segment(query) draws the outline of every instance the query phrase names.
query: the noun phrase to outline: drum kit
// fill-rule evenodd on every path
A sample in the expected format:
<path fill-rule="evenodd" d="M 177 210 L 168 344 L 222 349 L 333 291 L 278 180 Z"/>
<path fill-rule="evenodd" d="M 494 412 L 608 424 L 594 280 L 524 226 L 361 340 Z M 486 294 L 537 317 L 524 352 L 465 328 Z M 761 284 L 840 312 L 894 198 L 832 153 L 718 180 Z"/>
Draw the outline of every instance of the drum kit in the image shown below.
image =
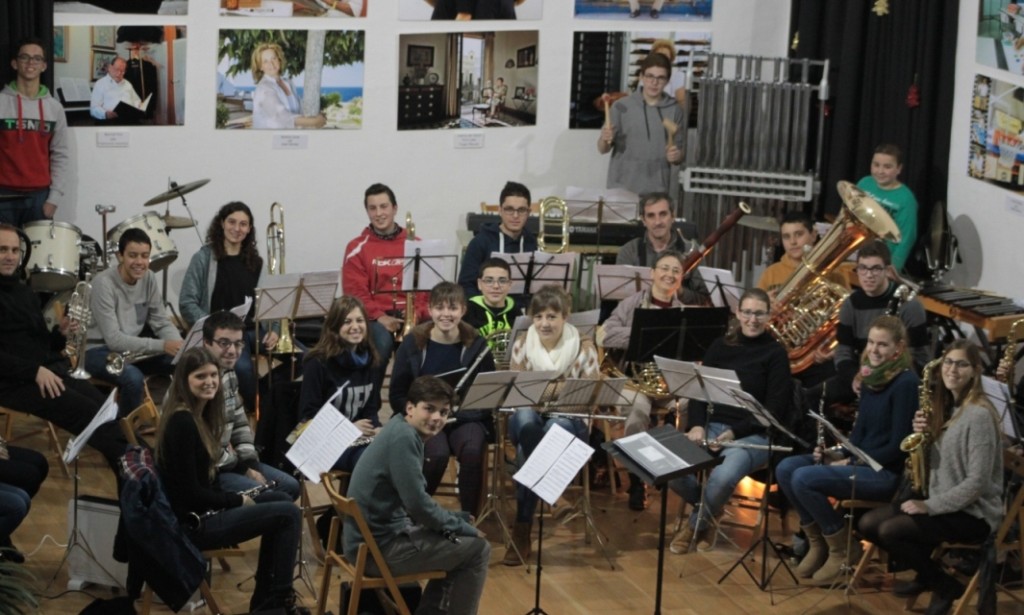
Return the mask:
<path fill-rule="evenodd" d="M 116 261 L 118 242 L 122 234 L 130 228 L 137 228 L 146 232 L 152 243 L 149 267 L 156 272 L 165 271 L 178 258 L 178 250 L 169 233 L 174 230 L 196 227 L 193 217 L 172 216 L 169 211 L 169 202 L 180 197 L 184 204 L 184 195 L 205 186 L 210 180 L 204 179 L 182 185 L 171 182 L 169 189 L 145 202 L 144 208 L 168 202 L 164 215 L 150 211 L 128 218 L 107 231 L 107 215 L 116 211 L 114 206 L 96 205 L 96 211 L 103 217 L 103 232 L 106 240 L 103 244 L 86 235 L 75 225 L 63 221 L 41 220 L 25 224 L 23 229 L 30 243 L 30 251 L 26 266 L 30 287 L 40 293 L 63 293 L 74 288 L 78 281 L 87 279 L 107 268 L 111 261 Z"/>

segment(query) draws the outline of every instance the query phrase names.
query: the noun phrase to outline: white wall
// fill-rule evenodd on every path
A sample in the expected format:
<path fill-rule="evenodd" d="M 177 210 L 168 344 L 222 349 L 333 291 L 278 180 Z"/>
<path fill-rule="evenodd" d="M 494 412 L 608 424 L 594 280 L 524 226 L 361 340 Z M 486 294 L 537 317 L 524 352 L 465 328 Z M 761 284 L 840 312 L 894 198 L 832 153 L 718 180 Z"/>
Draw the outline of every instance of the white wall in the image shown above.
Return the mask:
<path fill-rule="evenodd" d="M 967 177 L 971 92 L 975 75 L 981 73 L 1024 88 L 1024 78 L 976 63 L 976 35 L 978 23 L 977 3 L 965 2 L 961 4 L 956 60 L 956 74 L 949 169 L 948 206 L 954 230 L 960 241 L 960 250 L 964 263 L 954 270 L 950 279 L 959 285 L 975 286 L 1017 299 L 1018 303 L 1024 303 L 1024 285 L 1020 282 L 1024 265 L 1024 252 L 1020 248 L 1024 231 L 1024 207 L 1017 213 L 1009 210 L 1008 199 L 1012 193 L 985 182 Z M 1012 199 L 1018 203 L 1024 200 L 1019 196 Z"/>
<path fill-rule="evenodd" d="M 389 184 L 397 194 L 401 216 L 411 210 L 420 236 L 455 239 L 455 228 L 463 228 L 465 212 L 476 211 L 481 201 L 495 202 L 506 179 L 522 180 L 541 198 L 569 186 L 604 187 L 608 160 L 595 152 L 596 131 L 568 130 L 572 30 L 619 30 L 642 27 L 628 21 L 573 21 L 571 0 L 546 0 L 543 21 L 492 22 L 466 27 L 473 30 L 540 30 L 537 90 L 540 96 L 536 127 L 485 129 L 483 149 L 453 149 L 454 136 L 468 131 L 396 131 L 398 74 L 398 33 L 440 32 L 453 27 L 451 22 L 398 22 L 395 1 L 372 0 L 366 20 L 218 18 L 215 2 L 192 0 L 188 17 L 132 17 L 118 14 L 105 19 L 108 23 L 187 24 L 189 85 L 186 91 L 185 127 L 125 128 L 131 146 L 121 149 L 96 148 L 96 128 L 78 128 L 71 131 L 78 162 L 78 189 L 73 202 L 61 208 L 57 218 L 78 224 L 88 236 L 100 237 L 100 217 L 93 212 L 96 204 L 114 204 L 118 210 L 110 219 L 111 225 L 143 211 L 142 203 L 166 189 L 169 177 L 180 183 L 210 177 L 210 184 L 186 197 L 203 233 L 213 213 L 228 200 L 243 200 L 254 209 L 261 245 L 271 202 L 282 202 L 286 211 L 288 272 L 339 268 L 345 243 L 367 224 L 361 200 L 365 187 L 376 180 Z M 302 132 L 309 146 L 301 151 L 273 150 L 274 132 L 213 130 L 217 29 L 218 28 L 328 28 L 363 27 L 366 32 L 366 73 L 363 130 Z M 786 55 L 789 0 L 716 0 L 712 24 L 644 20 L 642 29 L 712 31 L 715 51 L 776 56 Z M 201 244 L 193 231 L 173 232 L 181 256 L 171 269 L 171 297 L 175 297 L 189 259 Z M 59 24 L 97 24 L 97 16 L 58 14 Z M 180 201 L 171 204 L 171 214 L 184 216 Z"/>

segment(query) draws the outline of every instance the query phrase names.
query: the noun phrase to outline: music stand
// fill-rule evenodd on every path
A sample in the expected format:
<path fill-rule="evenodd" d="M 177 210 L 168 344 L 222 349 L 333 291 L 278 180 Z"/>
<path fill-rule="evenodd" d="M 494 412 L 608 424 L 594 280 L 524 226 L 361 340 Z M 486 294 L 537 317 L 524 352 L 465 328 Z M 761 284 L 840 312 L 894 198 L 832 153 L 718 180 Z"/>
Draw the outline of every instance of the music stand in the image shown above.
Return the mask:
<path fill-rule="evenodd" d="M 408 292 L 428 291 L 441 282 L 455 279 L 455 273 L 458 257 L 443 240 L 406 240 L 405 245 L 402 268 L 401 292 Z"/>
<path fill-rule="evenodd" d="M 709 470 L 723 461 L 721 457 L 713 457 L 672 426 L 664 425 L 655 429 L 602 444 L 603 448 L 630 471 L 661 491 L 661 496 L 655 605 L 654 614 L 660 615 L 662 597 L 667 514 L 668 483 L 676 478 Z"/>
<path fill-rule="evenodd" d="M 982 376 L 982 387 L 986 395 L 999 415 L 1003 433 L 1014 443 L 1019 442 L 1024 435 L 1021 428 L 1020 421 L 1010 389 L 1010 385 L 988 376 Z"/>
<path fill-rule="evenodd" d="M 708 288 L 712 302 L 715 307 L 726 307 L 733 311 L 737 309 L 740 298 L 745 290 L 742 286 L 736 284 L 733 274 L 730 270 L 709 267 L 699 266 L 698 271 Z"/>
<path fill-rule="evenodd" d="M 683 341 L 682 353 L 677 357 L 684 361 L 702 361 L 708 350 L 713 342 L 724 335 L 733 312 L 726 307 L 683 307 L 684 320 Z"/>
<path fill-rule="evenodd" d="M 298 274 L 280 274 L 267 278 L 275 284 L 256 289 L 256 310 L 254 318 L 256 324 L 257 356 L 254 367 L 258 364 L 259 350 L 259 322 L 266 320 L 276 320 L 287 319 L 290 323 L 297 320 L 324 317 L 331 307 L 339 285 L 337 271 L 321 271 Z M 292 379 L 294 380 L 295 361 L 291 361 Z M 257 404 L 257 418 L 259 418 L 259 408 Z"/>
<path fill-rule="evenodd" d="M 511 271 L 511 286 L 508 294 L 515 295 L 532 295 L 545 285 L 554 284 L 569 292 L 573 281 L 573 273 L 576 263 L 577 254 L 572 252 L 557 254 L 538 251 L 523 253 L 495 253 L 491 256 L 506 260 L 509 264 Z"/>
<path fill-rule="evenodd" d="M 624 357 L 625 361 L 634 363 L 651 362 L 655 355 L 674 357 L 680 357 L 683 353 L 684 330 L 686 315 L 683 309 L 640 308 L 634 311 L 629 340 Z"/>
<path fill-rule="evenodd" d="M 597 264 L 594 269 L 597 279 L 598 298 L 602 301 L 621 301 L 641 291 L 650 289 L 652 274 L 652 268 L 626 265 L 613 265 Z"/>
<path fill-rule="evenodd" d="M 761 591 L 770 586 L 771 580 L 781 565 L 793 579 L 794 585 L 799 583 L 786 561 L 780 546 L 768 536 L 769 515 L 767 509 L 761 527 L 761 534 L 757 539 L 717 581 L 720 585 L 738 566 L 742 566 Z M 774 446 L 775 433 L 781 433 L 805 448 L 809 445 L 782 425 L 755 397 L 739 388 L 733 390 L 733 396 L 736 402 L 734 406 L 747 410 L 766 430 L 768 442 L 768 476 L 764 487 L 767 491 L 773 482 L 774 470 L 771 457 L 775 451 L 785 451 L 786 447 Z M 746 558 L 754 553 L 761 546 L 761 560 L 760 578 L 756 577 L 747 565 Z M 767 567 L 767 560 L 769 548 L 774 552 L 778 561 L 769 573 Z M 772 592 L 771 600 L 774 605 L 774 596 Z"/>

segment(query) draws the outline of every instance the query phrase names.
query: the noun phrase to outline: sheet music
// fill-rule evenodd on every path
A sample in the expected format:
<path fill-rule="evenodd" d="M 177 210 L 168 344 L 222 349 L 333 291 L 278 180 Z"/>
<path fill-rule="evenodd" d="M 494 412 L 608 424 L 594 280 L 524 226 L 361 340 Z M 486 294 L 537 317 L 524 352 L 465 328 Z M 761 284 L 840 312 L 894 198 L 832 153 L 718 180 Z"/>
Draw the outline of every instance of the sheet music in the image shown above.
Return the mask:
<path fill-rule="evenodd" d="M 630 378 L 603 378 L 600 382 L 601 385 L 594 403 L 597 406 L 615 406 L 620 407 L 633 405 L 640 391 L 625 388 L 630 381 Z"/>
<path fill-rule="evenodd" d="M 343 391 L 347 384 L 346 381 L 324 404 L 314 417 L 307 425 L 286 454 L 287 459 L 312 482 L 319 483 L 321 474 L 330 470 L 344 452 L 363 432 L 334 407 L 333 402 Z"/>
<path fill-rule="evenodd" d="M 730 270 L 702 266 L 698 266 L 698 271 L 709 291 L 714 307 L 728 307 L 733 310 L 737 308 L 740 298 L 744 292 L 744 288 L 736 284 L 733 274 Z M 723 290 L 725 295 L 725 301 L 723 301 Z"/>
<path fill-rule="evenodd" d="M 984 392 L 999 415 L 1004 434 L 1016 439 L 1020 436 L 1017 432 L 1012 411 L 1012 399 L 1008 384 L 988 376 L 982 376 L 982 387 Z"/>
<path fill-rule="evenodd" d="M 501 258 L 509 263 L 512 274 L 512 282 L 509 293 L 514 295 L 533 294 L 545 285 L 554 284 L 561 286 L 568 291 L 567 286 L 573 282 L 573 273 L 576 265 L 577 253 L 569 252 L 562 254 L 554 254 L 540 251 L 519 253 L 493 253 L 492 257 Z M 525 278 L 530 268 L 532 258 L 532 278 L 529 292 L 525 291 Z"/>
<path fill-rule="evenodd" d="M 602 300 L 623 300 L 643 290 L 648 290 L 652 283 L 652 269 L 648 267 L 643 267 L 627 265 L 609 265 L 599 264 L 594 267 L 594 271 L 597 277 L 598 297 Z"/>
<path fill-rule="evenodd" d="M 565 489 L 594 452 L 593 448 L 574 436 L 558 424 L 554 424 L 549 430 L 519 471 L 512 478 L 525 486 L 550 505 L 554 505 Z"/>
<path fill-rule="evenodd" d="M 441 282 L 455 279 L 455 266 L 457 257 L 444 240 L 433 239 L 427 240 L 405 241 L 404 260 L 402 274 L 402 292 L 423 291 L 428 291 Z M 420 256 L 418 280 L 415 271 L 416 261 L 413 257 Z"/>
<path fill-rule="evenodd" d="M 471 410 L 475 409 L 492 410 L 502 406 L 507 391 L 518 372 L 506 371 L 483 372 L 477 375 L 468 391 L 465 393 L 463 402 L 460 406 L 459 410 Z"/>
<path fill-rule="evenodd" d="M 256 320 L 278 320 L 291 317 L 297 289 L 302 279 L 302 274 L 292 273 L 275 275 L 264 278 L 264 286 L 257 290 L 257 309 Z"/>
<path fill-rule="evenodd" d="M 111 393 L 86 427 L 78 435 L 71 437 L 65 449 L 63 460 L 65 464 L 69 464 L 76 459 L 91 437 L 100 426 L 116 419 L 118 412 L 118 405 L 115 400 L 117 389 L 115 388 Z"/>
<path fill-rule="evenodd" d="M 580 337 L 592 337 L 600 319 L 600 309 L 591 310 L 571 313 L 566 320 L 566 323 L 574 325 L 578 330 Z"/>
<path fill-rule="evenodd" d="M 172 365 L 176 365 L 184 352 L 190 349 L 201 345 L 203 341 L 202 334 L 203 327 L 209 316 L 209 314 L 198 319 L 190 329 L 178 351 L 172 359 Z M 230 309 L 231 312 L 238 316 L 244 321 L 249 312 L 253 302 L 253 297 L 246 297 L 245 301 L 240 305 Z"/>
<path fill-rule="evenodd" d="M 846 450 L 856 457 L 868 464 L 873 470 L 877 472 L 881 470 L 883 466 L 862 450 L 854 445 L 837 429 L 824 417 L 810 410 L 808 414 L 820 423 L 824 425 L 833 436 L 842 446 Z"/>
<path fill-rule="evenodd" d="M 339 278 L 337 271 L 322 271 L 318 272 L 308 272 L 302 276 L 302 291 L 293 317 L 296 319 L 321 317 L 327 313 L 337 293 Z"/>
<path fill-rule="evenodd" d="M 690 463 L 670 451 L 647 432 L 641 432 L 614 441 L 622 450 L 630 452 L 633 460 L 643 465 L 646 470 L 654 477 L 662 476 L 689 467 Z"/>
<path fill-rule="evenodd" d="M 508 395 L 505 400 L 503 407 L 514 407 L 534 406 L 541 403 L 543 395 L 552 381 L 561 375 L 558 371 L 543 371 L 519 372 Z"/>
<path fill-rule="evenodd" d="M 590 406 L 590 400 L 593 396 L 595 387 L 599 381 L 588 379 L 570 379 L 565 380 L 560 388 L 558 397 L 555 401 L 555 406 Z"/>

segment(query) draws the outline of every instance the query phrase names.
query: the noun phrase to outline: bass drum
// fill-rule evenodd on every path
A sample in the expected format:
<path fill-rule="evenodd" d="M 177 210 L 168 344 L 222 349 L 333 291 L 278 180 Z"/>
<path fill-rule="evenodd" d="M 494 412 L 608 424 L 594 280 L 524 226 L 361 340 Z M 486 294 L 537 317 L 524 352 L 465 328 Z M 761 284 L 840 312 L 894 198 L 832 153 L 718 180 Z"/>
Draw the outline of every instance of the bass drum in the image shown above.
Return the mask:
<path fill-rule="evenodd" d="M 67 306 L 70 301 L 74 291 L 73 289 L 68 289 L 60 292 L 54 295 L 48 300 L 43 309 L 43 316 L 48 331 L 52 331 L 54 327 L 60 325 L 60 320 L 66 311 Z"/>
<path fill-rule="evenodd" d="M 151 241 L 150 270 L 155 272 L 162 271 L 175 261 L 178 256 L 176 245 L 167 233 L 166 224 L 162 216 L 153 212 L 146 212 L 123 221 L 108 232 L 107 237 L 108 251 L 112 259 L 110 263 L 116 263 L 116 256 L 119 240 L 122 234 L 130 228 L 138 228 L 146 232 Z"/>
<path fill-rule="evenodd" d="M 83 235 L 79 251 L 80 272 L 78 277 L 79 281 L 87 281 L 87 277 L 94 277 L 100 271 L 105 269 L 102 258 L 103 255 L 100 243 L 88 235 Z"/>
<path fill-rule="evenodd" d="M 26 223 L 23 229 L 30 242 L 32 250 L 25 266 L 31 288 L 37 292 L 56 292 L 73 288 L 78 281 L 79 265 L 79 255 L 82 233 L 78 227 L 65 222 L 47 220 Z"/>

